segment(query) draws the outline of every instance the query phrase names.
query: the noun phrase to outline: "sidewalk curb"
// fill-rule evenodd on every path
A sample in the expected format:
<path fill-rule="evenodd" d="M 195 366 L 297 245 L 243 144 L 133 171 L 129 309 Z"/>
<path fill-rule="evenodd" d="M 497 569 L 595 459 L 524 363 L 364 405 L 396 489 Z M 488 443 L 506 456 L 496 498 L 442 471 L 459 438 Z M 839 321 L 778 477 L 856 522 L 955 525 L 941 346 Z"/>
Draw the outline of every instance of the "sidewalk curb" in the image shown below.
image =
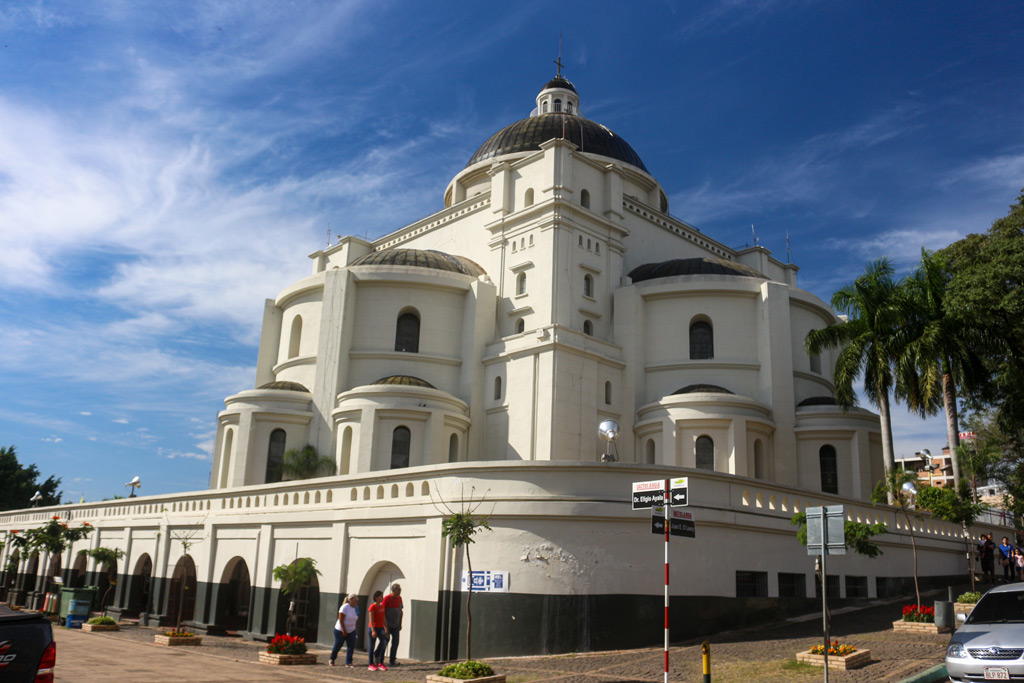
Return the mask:
<path fill-rule="evenodd" d="M 936 666 L 909 677 L 901 680 L 899 683 L 937 683 L 943 681 L 948 681 L 948 675 L 944 663 Z"/>

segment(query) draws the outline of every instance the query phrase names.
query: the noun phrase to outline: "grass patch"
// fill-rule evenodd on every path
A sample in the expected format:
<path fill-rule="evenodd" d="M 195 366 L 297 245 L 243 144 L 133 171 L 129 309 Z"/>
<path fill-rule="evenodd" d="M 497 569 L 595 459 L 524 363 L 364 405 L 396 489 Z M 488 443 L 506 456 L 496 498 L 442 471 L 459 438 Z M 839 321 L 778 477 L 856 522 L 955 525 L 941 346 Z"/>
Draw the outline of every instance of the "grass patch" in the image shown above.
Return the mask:
<path fill-rule="evenodd" d="M 780 668 L 785 671 L 800 673 L 813 673 L 822 671 L 824 667 L 818 667 L 814 665 L 794 659 L 790 659 L 783 662 Z"/>
<path fill-rule="evenodd" d="M 822 674 L 822 668 L 791 659 L 775 659 L 769 660 L 722 663 L 718 665 L 712 661 L 712 677 L 715 683 L 747 683 L 751 681 L 788 683 L 795 681 L 819 681 Z"/>

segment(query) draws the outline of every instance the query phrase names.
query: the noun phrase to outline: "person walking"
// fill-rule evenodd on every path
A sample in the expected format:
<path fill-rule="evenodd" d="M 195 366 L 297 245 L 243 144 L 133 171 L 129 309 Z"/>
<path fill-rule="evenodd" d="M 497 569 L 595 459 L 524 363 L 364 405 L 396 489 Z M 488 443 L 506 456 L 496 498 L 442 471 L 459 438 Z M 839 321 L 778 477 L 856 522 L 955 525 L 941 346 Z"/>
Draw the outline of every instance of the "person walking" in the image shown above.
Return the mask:
<path fill-rule="evenodd" d="M 994 559 L 995 545 L 991 533 L 988 536 L 982 535 L 982 541 L 980 544 L 981 564 L 983 576 L 983 583 L 995 584 L 994 573 Z"/>
<path fill-rule="evenodd" d="M 397 655 L 404 610 L 401 594 L 402 589 L 399 583 L 393 583 L 390 594 L 384 597 L 382 604 L 384 608 L 386 624 L 390 642 L 389 666 L 399 666 L 400 664 L 397 660 Z"/>
<path fill-rule="evenodd" d="M 358 596 L 350 593 L 340 609 L 338 619 L 335 628 L 335 643 L 330 656 L 329 665 L 334 667 L 336 658 L 342 643 L 346 644 L 346 660 L 345 664 L 348 668 L 353 666 L 353 655 L 356 642 L 357 622 L 359 614 L 357 606 Z"/>
<path fill-rule="evenodd" d="M 388 641 L 388 636 L 384 611 L 382 603 L 383 592 L 378 590 L 373 595 L 373 602 L 368 609 L 368 632 L 369 636 L 368 645 L 369 664 L 368 669 L 372 671 L 381 670 L 386 671 L 388 667 L 384 666 L 384 658 Z"/>
<path fill-rule="evenodd" d="M 1011 565 L 1011 558 L 1013 547 L 1010 545 L 1007 537 L 1002 537 L 1001 543 L 998 547 L 1000 555 L 1000 563 L 1003 567 L 1004 579 L 1004 583 L 1011 583 L 1013 575 L 1013 568 Z"/>

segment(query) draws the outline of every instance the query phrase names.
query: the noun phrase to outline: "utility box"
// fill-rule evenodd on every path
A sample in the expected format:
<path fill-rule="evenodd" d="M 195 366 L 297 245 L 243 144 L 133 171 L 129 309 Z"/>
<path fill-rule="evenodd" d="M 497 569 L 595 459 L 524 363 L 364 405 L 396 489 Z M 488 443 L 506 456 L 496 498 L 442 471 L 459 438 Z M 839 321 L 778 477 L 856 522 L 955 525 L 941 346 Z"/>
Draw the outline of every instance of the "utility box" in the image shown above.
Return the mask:
<path fill-rule="evenodd" d="M 69 614 L 75 614 L 81 616 L 88 616 L 92 603 L 95 601 L 98 588 L 94 587 L 76 588 L 71 588 L 65 587 L 61 589 L 60 609 L 58 615 L 61 621 L 64 621 Z M 80 610 L 84 608 L 85 612 L 71 612 L 71 602 L 76 603 L 77 609 Z M 83 607 L 77 607 L 80 602 Z"/>

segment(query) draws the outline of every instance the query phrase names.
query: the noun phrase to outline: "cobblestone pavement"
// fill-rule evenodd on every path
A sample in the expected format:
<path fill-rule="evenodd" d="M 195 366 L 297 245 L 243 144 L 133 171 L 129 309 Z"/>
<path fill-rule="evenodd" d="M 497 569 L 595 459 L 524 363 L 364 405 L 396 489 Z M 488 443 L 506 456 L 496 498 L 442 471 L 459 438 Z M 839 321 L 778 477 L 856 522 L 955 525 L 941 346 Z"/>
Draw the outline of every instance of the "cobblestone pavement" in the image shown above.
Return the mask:
<path fill-rule="evenodd" d="M 308 681 L 329 679 L 391 683 L 421 680 L 440 669 L 440 663 L 404 661 L 386 672 L 367 671 L 365 651 L 357 654 L 357 667 L 326 667 L 329 650 L 311 649 L 320 656 L 318 666 L 274 667 L 257 663 L 258 653 L 265 645 L 235 638 L 204 636 L 200 648 L 164 648 L 151 643 L 156 629 L 129 626 L 116 633 L 91 633 L 55 628 L 58 650 L 57 681 L 83 683 L 116 680 L 122 683 L 137 681 L 157 682 Z M 948 636 L 893 632 L 892 624 L 906 599 L 832 613 L 832 637 L 871 652 L 872 663 L 859 670 L 847 672 L 831 669 L 829 678 L 837 683 L 897 681 L 941 663 Z M 794 664 L 795 653 L 820 642 L 820 616 L 709 636 L 712 649 L 712 679 L 715 683 L 817 681 L 823 677 L 820 668 Z M 657 683 L 663 680 L 663 650 L 652 649 L 487 660 L 512 683 L 611 683 L 622 682 Z M 701 682 L 701 639 L 676 644 L 670 650 L 670 681 Z"/>

